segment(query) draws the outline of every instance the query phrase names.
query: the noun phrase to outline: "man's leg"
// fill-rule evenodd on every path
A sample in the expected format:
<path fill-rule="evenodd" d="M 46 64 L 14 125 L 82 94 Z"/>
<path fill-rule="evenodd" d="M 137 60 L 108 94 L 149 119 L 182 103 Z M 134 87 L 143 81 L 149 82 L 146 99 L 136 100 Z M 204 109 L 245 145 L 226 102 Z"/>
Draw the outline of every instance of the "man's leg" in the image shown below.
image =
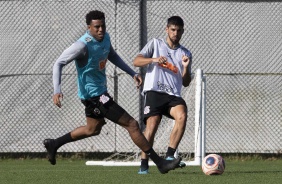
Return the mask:
<path fill-rule="evenodd" d="M 155 116 L 149 117 L 146 121 L 146 128 L 144 132 L 144 135 L 145 137 L 153 148 L 154 138 L 156 133 L 161 119 L 159 115 L 157 115 Z M 149 163 L 149 158 L 146 153 L 142 151 L 141 154 L 141 163 L 140 170 L 137 172 L 140 174 L 147 174 L 148 172 L 149 166 L 148 161 Z"/>
<path fill-rule="evenodd" d="M 180 158 L 170 161 L 163 159 L 157 155 L 150 144 L 142 133 L 139 127 L 138 122 L 127 113 L 125 112 L 120 119 L 119 119 L 117 123 L 123 127 L 128 131 L 131 138 L 136 145 L 149 156 L 156 165 L 161 173 L 164 174 L 171 170 L 175 169 L 177 167 L 181 160 Z"/>
<path fill-rule="evenodd" d="M 105 120 L 103 119 L 95 119 L 88 117 L 86 119 L 87 124 L 84 126 L 79 127 L 74 130 L 73 131 L 62 136 L 56 139 L 45 139 L 43 142 L 44 145 L 47 150 L 48 155 L 48 159 L 51 164 L 54 165 L 56 164 L 56 154 L 58 149 L 63 145 L 67 143 L 75 141 L 86 138 L 92 136 L 98 135 L 100 132 L 102 128 L 105 123 Z"/>
<path fill-rule="evenodd" d="M 176 106 L 171 108 L 170 115 L 175 119 L 175 123 L 171 133 L 170 138 L 169 146 L 167 150 L 166 157 L 168 159 L 174 159 L 174 155 L 177 148 L 184 134 L 186 126 L 187 115 L 187 111 L 185 106 L 183 105 L 178 105 Z M 182 163 L 178 166 L 183 167 L 185 167 L 185 165 L 186 164 Z"/>

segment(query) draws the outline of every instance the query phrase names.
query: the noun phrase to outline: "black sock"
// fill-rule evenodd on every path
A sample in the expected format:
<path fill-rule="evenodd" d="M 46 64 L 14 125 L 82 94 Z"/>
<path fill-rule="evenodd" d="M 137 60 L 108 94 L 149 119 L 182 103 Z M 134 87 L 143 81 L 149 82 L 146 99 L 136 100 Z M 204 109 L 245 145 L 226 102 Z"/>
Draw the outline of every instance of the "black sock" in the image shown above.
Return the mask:
<path fill-rule="evenodd" d="M 163 159 L 157 155 L 155 151 L 154 152 L 153 148 L 151 148 L 147 151 L 144 152 L 151 158 L 151 160 L 157 165 L 159 165 L 162 161 Z"/>
<path fill-rule="evenodd" d="M 63 145 L 67 143 L 72 142 L 74 141 L 71 136 L 71 133 L 68 133 L 56 139 L 55 140 L 55 145 L 57 149 Z"/>
<path fill-rule="evenodd" d="M 141 159 L 141 171 L 147 170 L 149 167 L 149 163 L 148 165 L 149 159 Z"/>
<path fill-rule="evenodd" d="M 174 157 L 174 155 L 176 151 L 176 149 L 169 147 L 168 148 L 166 153 L 166 157 Z"/>

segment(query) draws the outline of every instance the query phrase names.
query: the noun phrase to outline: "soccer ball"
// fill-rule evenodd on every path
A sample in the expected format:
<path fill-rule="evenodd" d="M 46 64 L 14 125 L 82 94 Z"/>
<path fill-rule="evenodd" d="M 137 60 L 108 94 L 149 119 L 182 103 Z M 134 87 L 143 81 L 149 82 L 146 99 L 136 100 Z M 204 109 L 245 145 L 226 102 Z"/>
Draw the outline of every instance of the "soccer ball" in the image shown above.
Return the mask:
<path fill-rule="evenodd" d="M 223 158 L 220 155 L 216 154 L 209 154 L 203 159 L 202 164 L 202 171 L 207 175 L 220 175 L 224 172 L 225 168 L 225 162 Z"/>

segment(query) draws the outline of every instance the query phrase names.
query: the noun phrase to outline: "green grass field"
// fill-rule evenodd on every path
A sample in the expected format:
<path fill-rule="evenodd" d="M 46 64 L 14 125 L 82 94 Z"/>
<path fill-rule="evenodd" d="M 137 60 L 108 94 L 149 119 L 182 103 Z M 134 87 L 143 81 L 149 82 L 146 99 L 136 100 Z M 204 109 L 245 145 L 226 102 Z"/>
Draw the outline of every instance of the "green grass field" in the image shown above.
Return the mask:
<path fill-rule="evenodd" d="M 199 166 L 189 166 L 182 169 L 177 169 L 161 175 L 155 166 L 150 168 L 150 174 L 146 175 L 138 175 L 137 173 L 138 167 L 134 166 L 115 167 L 103 166 L 86 166 L 85 164 L 86 160 L 62 159 L 58 160 L 55 166 L 50 165 L 46 159 L 2 159 L 0 162 L 0 183 L 3 184 L 9 183 L 10 184 L 42 184 L 58 184 L 89 184 L 93 183 L 100 184 L 106 184 L 110 183 L 121 184 L 186 184 L 199 184 L 203 183 L 216 184 L 278 184 L 282 183 L 282 159 L 248 160 L 241 160 L 237 159 L 225 160 L 226 164 L 226 170 L 222 175 L 216 176 L 208 176 L 204 175 Z"/>

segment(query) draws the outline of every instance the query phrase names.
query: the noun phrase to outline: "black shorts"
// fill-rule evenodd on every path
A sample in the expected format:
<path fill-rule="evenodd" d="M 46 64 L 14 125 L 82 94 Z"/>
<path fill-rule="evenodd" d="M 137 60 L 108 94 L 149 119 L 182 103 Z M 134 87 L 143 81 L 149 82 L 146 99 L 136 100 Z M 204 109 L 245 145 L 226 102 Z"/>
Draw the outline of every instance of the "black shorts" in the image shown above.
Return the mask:
<path fill-rule="evenodd" d="M 113 99 L 108 93 L 105 93 L 99 96 L 84 100 L 81 100 L 85 107 L 85 113 L 86 117 L 94 118 L 95 119 L 106 118 L 116 123 L 117 123 L 121 116 L 124 114 L 125 110 L 116 103 Z"/>
<path fill-rule="evenodd" d="M 147 91 L 145 94 L 145 103 L 143 115 L 144 115 L 143 118 L 144 123 L 146 124 L 146 119 L 151 116 L 156 115 L 160 115 L 162 118 L 162 115 L 164 115 L 172 119 L 174 118 L 170 115 L 170 109 L 175 106 L 179 105 L 183 105 L 187 108 L 186 102 L 183 99 L 183 98 L 167 94 L 168 93 L 163 93 L 152 91 Z"/>

